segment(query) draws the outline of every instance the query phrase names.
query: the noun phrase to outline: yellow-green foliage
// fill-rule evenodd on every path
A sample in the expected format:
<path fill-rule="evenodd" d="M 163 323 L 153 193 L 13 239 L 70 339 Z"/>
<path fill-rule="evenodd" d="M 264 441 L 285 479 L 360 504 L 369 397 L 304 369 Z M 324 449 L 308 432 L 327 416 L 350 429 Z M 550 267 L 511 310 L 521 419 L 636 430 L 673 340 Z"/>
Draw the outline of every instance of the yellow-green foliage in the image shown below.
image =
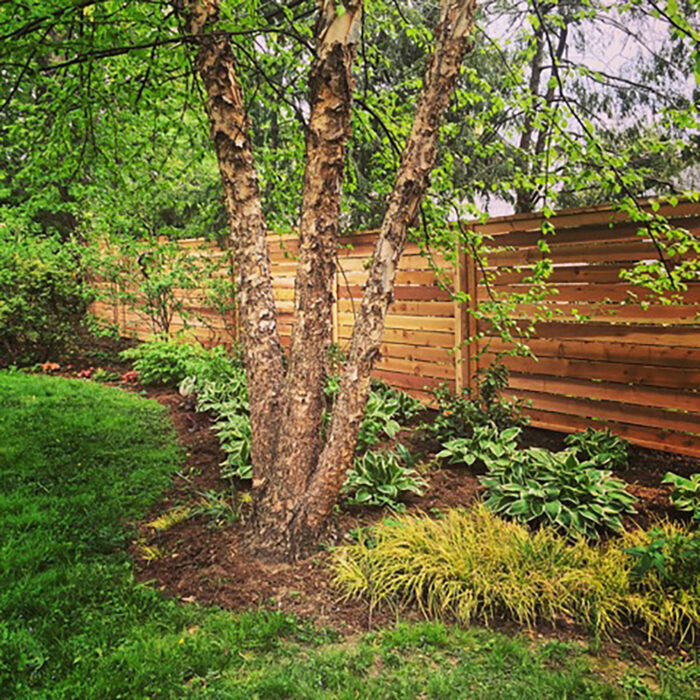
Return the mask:
<path fill-rule="evenodd" d="M 487 623 L 497 615 L 505 615 L 524 625 L 573 619 L 604 634 L 629 622 L 639 624 L 648 635 L 669 634 L 681 639 L 694 636 L 700 624 L 700 590 L 665 592 L 653 572 L 638 583 L 630 573 L 634 563 L 624 549 L 644 541 L 644 531 L 626 533 L 618 540 L 605 546 L 592 546 L 583 539 L 573 542 L 545 527 L 533 532 L 518 524 L 499 519 L 480 505 L 469 511 L 450 510 L 438 521 L 424 516 L 407 516 L 382 522 L 373 531 L 371 541 L 364 540 L 336 549 L 333 561 L 336 582 L 348 597 L 368 596 L 374 604 L 416 605 L 430 618 L 452 618 L 463 624 L 476 619 Z M 670 531 L 678 527 L 663 523 L 662 529 Z"/>
<path fill-rule="evenodd" d="M 146 524 L 146 525 L 159 531 L 166 531 L 190 517 L 192 513 L 191 509 L 187 507 L 180 507 L 163 514 Z"/>

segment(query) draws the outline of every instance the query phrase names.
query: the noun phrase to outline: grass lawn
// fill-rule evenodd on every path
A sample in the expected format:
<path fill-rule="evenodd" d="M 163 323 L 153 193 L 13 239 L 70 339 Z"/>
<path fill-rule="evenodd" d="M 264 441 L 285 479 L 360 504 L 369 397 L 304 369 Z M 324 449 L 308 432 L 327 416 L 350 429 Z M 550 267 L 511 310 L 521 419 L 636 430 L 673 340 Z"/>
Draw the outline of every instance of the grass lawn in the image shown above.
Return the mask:
<path fill-rule="evenodd" d="M 590 670 L 595 661 L 579 645 L 551 642 L 538 645 L 482 630 L 459 630 L 432 623 L 402 625 L 349 641 L 273 610 L 236 614 L 172 602 L 134 580 L 126 549 L 130 536 L 129 522 L 145 512 L 167 485 L 183 459 L 162 406 L 137 396 L 83 381 L 0 372 L 0 698 L 152 698 L 187 697 L 238 698 L 536 698 L 695 697 L 699 673 L 696 666 L 676 664 L 661 671 L 652 694 L 639 674 L 628 667 L 617 684 L 608 684 Z"/>

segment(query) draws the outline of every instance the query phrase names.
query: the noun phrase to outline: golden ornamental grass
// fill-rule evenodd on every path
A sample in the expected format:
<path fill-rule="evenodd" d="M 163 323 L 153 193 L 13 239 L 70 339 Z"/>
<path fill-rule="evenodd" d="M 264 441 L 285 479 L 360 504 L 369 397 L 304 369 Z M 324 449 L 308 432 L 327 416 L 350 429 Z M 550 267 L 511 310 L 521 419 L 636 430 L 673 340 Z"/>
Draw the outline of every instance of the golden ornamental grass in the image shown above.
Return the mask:
<path fill-rule="evenodd" d="M 479 505 L 470 510 L 450 510 L 440 519 L 411 515 L 380 523 L 372 532 L 373 540 L 361 539 L 358 543 L 337 548 L 332 561 L 336 582 L 346 597 L 367 596 L 373 605 L 415 605 L 429 618 L 454 619 L 463 624 L 477 620 L 487 624 L 496 616 L 506 616 L 529 628 L 539 622 L 576 621 L 604 635 L 625 624 L 636 623 L 650 636 L 669 635 L 681 640 L 693 637 L 700 626 L 700 588 L 667 593 L 654 573 L 650 573 L 637 585 L 631 575 L 632 559 L 623 549 L 644 542 L 645 531 L 626 532 L 614 543 L 593 546 L 581 539 L 572 542 L 548 527 L 532 532 L 523 526 L 502 520 Z M 660 526 L 669 533 L 682 531 L 679 527 L 666 522 Z"/>

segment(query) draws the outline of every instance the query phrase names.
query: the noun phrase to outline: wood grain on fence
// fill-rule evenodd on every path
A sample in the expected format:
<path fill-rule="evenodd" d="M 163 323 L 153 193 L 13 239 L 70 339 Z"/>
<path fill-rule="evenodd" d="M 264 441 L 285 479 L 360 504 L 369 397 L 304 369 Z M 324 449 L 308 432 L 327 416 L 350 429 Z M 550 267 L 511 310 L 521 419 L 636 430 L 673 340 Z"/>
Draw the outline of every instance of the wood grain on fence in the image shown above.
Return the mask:
<path fill-rule="evenodd" d="M 562 210 L 551 219 L 556 232 L 545 237 L 553 267 L 548 283 L 557 290 L 539 302 L 507 307 L 515 328 L 534 327 L 534 335 L 527 341 L 535 357 L 505 355 L 502 360 L 510 370 L 510 394 L 527 400 L 533 426 L 569 431 L 606 427 L 640 445 L 700 456 L 700 280 L 690 283 L 679 304 L 662 304 L 644 290 L 620 278 L 621 271 L 642 260 L 656 259 L 658 251 L 644 230 L 610 207 Z M 428 402 L 431 390 L 445 382 L 453 389 L 474 388 L 477 372 L 512 349 L 493 328 L 488 302 L 502 305 L 510 294 L 528 291 L 527 277 L 544 254 L 537 245 L 543 235 L 541 216 L 528 214 L 494 218 L 472 227 L 487 238 L 486 255 L 478 264 L 463 250 L 447 256 L 424 251 L 415 243 L 409 243 L 399 264 L 393 298 L 374 375 Z M 348 342 L 362 301 L 362 291 L 377 232 L 367 231 L 342 238 L 337 263 L 332 339 L 344 347 Z M 274 295 L 278 306 L 278 323 L 283 345 L 289 346 L 293 323 L 294 286 L 298 240 L 293 236 L 269 236 Z M 218 323 L 201 290 L 181 290 L 190 330 L 204 343 L 230 342 L 231 319 Z M 96 312 L 140 338 L 152 332 L 143 315 L 104 303 L 95 305 Z M 674 207 L 663 205 L 660 214 L 700 237 L 700 205 L 685 200 Z M 205 256 L 222 255 L 213 245 L 194 239 L 182 242 L 181 246 Z M 173 328 L 185 326 L 185 319 L 176 315 Z M 667 261 L 673 267 L 687 253 Z M 229 274 L 222 258 L 221 274 Z"/>
<path fill-rule="evenodd" d="M 549 281 L 558 290 L 538 305 L 519 305 L 509 312 L 522 329 L 534 320 L 535 336 L 527 343 L 536 357 L 506 357 L 502 360 L 509 368 L 511 393 L 530 402 L 530 415 L 534 426 L 570 431 L 605 426 L 639 445 L 700 456 L 700 280 L 690 283 L 679 304 L 660 304 L 649 293 L 620 278 L 620 272 L 640 261 L 658 259 L 658 252 L 647 232 L 607 206 L 592 210 L 570 210 L 553 217 L 556 233 L 545 237 L 554 266 Z M 537 214 L 492 219 L 476 229 L 491 236 L 483 273 L 478 274 L 477 297 L 481 303 L 526 290 L 523 280 L 544 254 L 538 249 L 542 220 Z M 479 368 L 483 369 L 509 348 L 485 319 L 479 319 Z M 663 206 L 660 213 L 698 237 L 700 233 L 700 206 L 684 201 L 675 207 Z M 672 267 L 682 255 L 666 261 Z"/>

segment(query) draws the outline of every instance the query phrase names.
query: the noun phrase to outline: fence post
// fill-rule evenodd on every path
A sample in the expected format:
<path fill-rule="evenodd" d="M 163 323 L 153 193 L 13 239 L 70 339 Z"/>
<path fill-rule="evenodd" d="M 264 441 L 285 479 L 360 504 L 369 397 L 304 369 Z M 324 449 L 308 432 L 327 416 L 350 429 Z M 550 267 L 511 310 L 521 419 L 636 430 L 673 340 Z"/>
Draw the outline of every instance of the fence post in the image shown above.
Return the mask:
<path fill-rule="evenodd" d="M 458 241 L 456 253 L 456 260 L 454 272 L 454 283 L 455 349 L 454 353 L 455 367 L 455 387 L 456 393 L 460 394 L 464 388 L 468 387 L 470 382 L 469 371 L 469 347 L 465 340 L 469 337 L 468 329 L 469 317 L 466 304 L 458 299 L 457 295 L 468 292 L 467 254 L 462 245 Z"/>
<path fill-rule="evenodd" d="M 339 345 L 339 330 L 338 305 L 339 288 L 338 267 L 340 263 L 338 259 L 334 268 L 332 284 L 333 301 L 331 310 L 332 314 L 331 322 L 332 324 L 332 341 L 335 346 Z"/>

